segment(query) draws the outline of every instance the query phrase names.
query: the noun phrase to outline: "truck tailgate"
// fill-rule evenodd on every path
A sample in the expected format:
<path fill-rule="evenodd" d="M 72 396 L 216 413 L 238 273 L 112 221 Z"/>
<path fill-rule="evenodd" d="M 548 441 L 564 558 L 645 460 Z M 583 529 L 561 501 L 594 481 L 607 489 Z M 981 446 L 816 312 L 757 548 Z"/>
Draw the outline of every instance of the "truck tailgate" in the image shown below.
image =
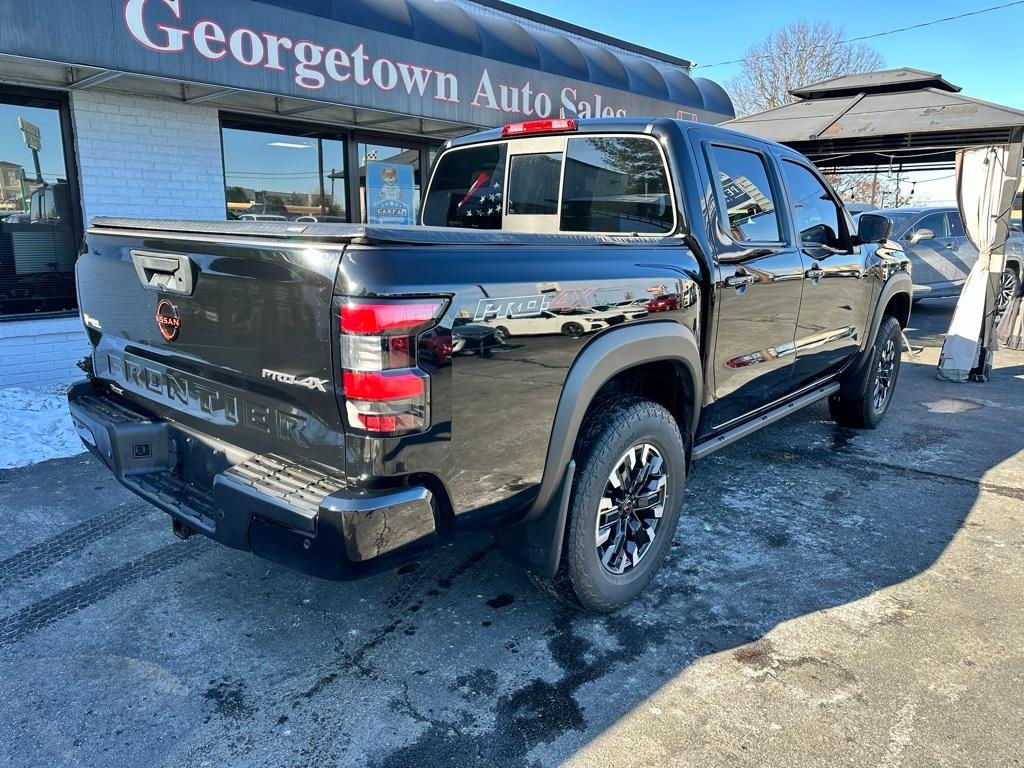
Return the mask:
<path fill-rule="evenodd" d="M 80 309 L 93 346 L 95 376 L 155 414 L 254 453 L 283 450 L 336 467 L 343 466 L 343 440 L 333 350 L 338 328 L 332 307 L 335 280 L 345 241 L 316 242 L 280 237 L 237 236 L 95 226 L 87 233 L 86 248 L 77 265 Z"/>

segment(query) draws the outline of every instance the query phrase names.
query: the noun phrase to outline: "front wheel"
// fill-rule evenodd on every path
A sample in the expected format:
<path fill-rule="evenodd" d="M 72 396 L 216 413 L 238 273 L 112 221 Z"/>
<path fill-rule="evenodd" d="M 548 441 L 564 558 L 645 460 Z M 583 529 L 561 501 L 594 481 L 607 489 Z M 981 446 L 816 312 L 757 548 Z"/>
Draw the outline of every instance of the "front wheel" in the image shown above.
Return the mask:
<path fill-rule="evenodd" d="M 560 568 L 553 581 L 534 579 L 546 592 L 579 609 L 605 613 L 613 611 L 635 598 L 650 583 L 663 560 L 672 539 L 680 515 L 685 482 L 686 458 L 679 427 L 672 415 L 661 405 L 643 399 L 619 396 L 598 405 L 587 418 L 574 451 L 578 468 L 573 483 Z"/>
<path fill-rule="evenodd" d="M 895 317 L 887 316 L 883 320 L 879 328 L 867 367 L 861 374 L 861 380 L 851 396 L 841 392 L 829 397 L 829 413 L 838 424 L 848 427 L 874 429 L 881 423 L 891 403 L 900 370 L 902 350 L 902 330 Z"/>

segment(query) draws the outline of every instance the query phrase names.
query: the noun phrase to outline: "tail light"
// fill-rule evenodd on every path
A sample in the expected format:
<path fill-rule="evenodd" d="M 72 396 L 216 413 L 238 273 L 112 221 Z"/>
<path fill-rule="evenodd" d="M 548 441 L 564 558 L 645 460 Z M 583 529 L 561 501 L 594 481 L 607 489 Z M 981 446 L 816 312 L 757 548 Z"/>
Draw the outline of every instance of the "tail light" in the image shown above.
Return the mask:
<path fill-rule="evenodd" d="M 369 432 L 391 433 L 425 429 L 429 424 L 430 375 L 417 366 L 417 339 L 420 334 L 437 324 L 445 306 L 443 298 L 417 299 L 344 299 L 340 309 L 339 321 L 342 379 L 346 410 L 350 423 Z"/>

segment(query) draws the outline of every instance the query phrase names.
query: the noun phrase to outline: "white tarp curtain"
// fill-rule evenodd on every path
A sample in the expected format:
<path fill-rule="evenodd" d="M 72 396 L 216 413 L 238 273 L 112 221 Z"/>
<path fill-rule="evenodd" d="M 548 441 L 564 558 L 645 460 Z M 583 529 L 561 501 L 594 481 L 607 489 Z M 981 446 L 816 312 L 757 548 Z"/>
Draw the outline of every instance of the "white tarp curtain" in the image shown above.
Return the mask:
<path fill-rule="evenodd" d="M 991 366 L 991 355 L 995 345 L 994 324 L 996 288 L 1005 263 L 1004 246 L 1009 233 L 1009 215 L 1017 187 L 1021 164 L 1021 143 L 1017 141 L 1007 145 L 980 147 L 960 150 L 957 155 L 957 197 L 966 233 L 979 252 L 979 259 L 968 275 L 943 346 L 938 367 L 938 378 L 961 382 L 971 379 L 986 380 Z"/>

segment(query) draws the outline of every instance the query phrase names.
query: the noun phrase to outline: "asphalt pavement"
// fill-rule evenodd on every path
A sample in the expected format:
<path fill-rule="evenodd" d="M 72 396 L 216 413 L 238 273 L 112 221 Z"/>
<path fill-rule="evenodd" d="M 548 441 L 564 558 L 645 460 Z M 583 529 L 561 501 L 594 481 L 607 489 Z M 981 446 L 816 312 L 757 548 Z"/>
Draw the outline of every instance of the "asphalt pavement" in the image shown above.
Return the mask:
<path fill-rule="evenodd" d="M 685 513 L 660 576 L 640 600 L 611 617 L 575 616 L 546 599 L 481 535 L 438 550 L 431 559 L 355 583 L 323 583 L 195 537 L 184 543 L 172 537 L 168 518 L 124 490 L 87 454 L 0 473 L 0 763 L 15 766 L 786 766 L 1022 766 L 1024 755 L 1024 353 L 999 353 L 995 378 L 985 385 L 940 383 L 933 377 L 950 302 L 924 303 L 915 308 L 911 337 L 922 353 L 905 359 L 895 401 L 882 428 L 868 433 L 838 429 L 820 403 L 698 463 L 688 483 Z"/>

